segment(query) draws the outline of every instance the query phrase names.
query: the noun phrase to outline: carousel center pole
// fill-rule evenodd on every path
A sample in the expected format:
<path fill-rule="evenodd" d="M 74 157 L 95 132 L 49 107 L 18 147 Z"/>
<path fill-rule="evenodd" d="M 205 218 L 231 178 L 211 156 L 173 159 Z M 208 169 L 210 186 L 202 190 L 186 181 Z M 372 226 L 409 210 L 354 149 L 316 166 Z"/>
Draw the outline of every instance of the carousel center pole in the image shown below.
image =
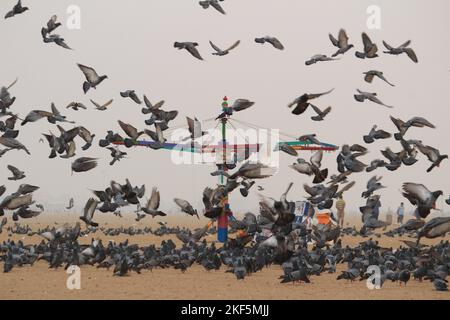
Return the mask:
<path fill-rule="evenodd" d="M 228 240 L 228 217 L 231 213 L 228 198 L 228 194 L 222 201 L 222 212 L 218 218 L 218 232 L 217 241 L 224 243 Z M 228 171 L 226 164 L 227 164 L 227 152 L 226 129 L 226 125 L 228 121 L 228 116 L 226 116 L 221 119 L 222 129 L 222 158 L 223 170 L 224 172 Z M 224 97 L 222 104 L 222 108 L 224 113 L 228 107 L 228 98 Z M 225 178 L 222 173 L 220 177 L 220 182 L 222 186 L 225 185 Z"/>

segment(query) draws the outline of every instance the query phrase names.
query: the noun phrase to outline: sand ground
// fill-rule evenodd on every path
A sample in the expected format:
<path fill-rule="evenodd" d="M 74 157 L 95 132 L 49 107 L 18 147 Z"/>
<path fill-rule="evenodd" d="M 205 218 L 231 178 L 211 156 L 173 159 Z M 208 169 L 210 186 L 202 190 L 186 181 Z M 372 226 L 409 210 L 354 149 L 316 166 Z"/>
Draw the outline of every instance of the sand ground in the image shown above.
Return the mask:
<path fill-rule="evenodd" d="M 47 262 L 39 262 L 32 267 L 16 267 L 9 273 L 0 273 L 0 299 L 222 299 L 226 300 L 235 299 L 290 299 L 294 300 L 315 299 L 426 299 L 450 300 L 450 292 L 437 292 L 429 281 L 421 282 L 410 280 L 405 288 L 396 283 L 386 283 L 381 290 L 369 290 L 364 281 L 350 282 L 343 280 L 337 281 L 335 276 L 347 267 L 339 264 L 337 274 L 329 274 L 325 273 L 320 276 L 312 276 L 310 284 L 280 284 L 278 278 L 282 272 L 280 266 L 274 266 L 247 277 L 242 281 L 237 281 L 233 274 L 225 273 L 223 268 L 218 271 L 207 272 L 200 266 L 195 265 L 183 274 L 179 270 L 169 269 L 143 270 L 140 275 L 133 272 L 127 277 L 114 277 L 111 271 L 88 266 L 81 266 L 81 290 L 68 290 L 66 284 L 68 274 L 62 269 L 56 270 L 48 269 Z M 98 219 L 102 226 L 109 227 L 134 225 L 140 228 L 147 226 L 157 227 L 156 220 L 146 219 L 138 223 L 131 219 L 106 216 Z M 64 214 L 59 216 L 46 216 L 30 221 L 29 225 L 34 229 L 57 223 L 74 222 L 75 217 Z M 175 218 L 164 219 L 172 226 L 178 225 L 193 228 L 205 225 L 207 221 L 180 216 Z M 130 242 L 145 245 L 158 244 L 164 239 L 172 238 L 178 245 L 179 241 L 173 236 L 159 237 L 152 235 L 130 237 Z M 383 247 L 397 247 L 403 244 L 399 241 L 406 238 L 391 238 L 383 237 L 378 239 Z M 27 237 L 13 234 L 12 238 L 16 240 L 21 239 L 26 243 L 35 243 L 41 240 L 40 236 Z M 343 236 L 343 244 L 355 245 L 363 240 L 363 238 Z M 105 240 L 122 241 L 129 236 L 108 237 L 99 232 L 94 235 Z M 0 242 L 8 238 L 7 233 L 5 229 L 0 236 Z M 89 243 L 92 236 L 81 239 L 81 243 Z M 425 240 L 424 243 L 431 244 L 442 240 Z M 208 240 L 213 241 L 215 236 L 208 236 Z"/>

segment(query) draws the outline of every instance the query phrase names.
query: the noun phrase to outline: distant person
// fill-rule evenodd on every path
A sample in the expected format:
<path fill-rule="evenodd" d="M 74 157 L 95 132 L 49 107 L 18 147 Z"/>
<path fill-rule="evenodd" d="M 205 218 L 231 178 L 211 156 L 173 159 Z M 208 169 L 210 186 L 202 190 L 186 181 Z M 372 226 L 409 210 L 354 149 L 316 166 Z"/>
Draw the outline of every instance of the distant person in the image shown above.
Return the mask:
<path fill-rule="evenodd" d="M 335 208 L 336 206 L 337 211 L 338 225 L 342 228 L 344 224 L 345 213 L 345 209 L 346 203 L 343 198 L 344 197 L 340 196 L 336 203 Z"/>
<path fill-rule="evenodd" d="M 320 206 L 319 205 L 316 212 L 314 218 L 313 225 L 317 226 L 319 230 L 324 231 L 329 231 L 332 227 L 337 225 L 337 222 L 332 211 L 329 209 L 324 208 Z"/>
<path fill-rule="evenodd" d="M 374 216 L 378 221 L 380 212 L 380 207 L 382 206 L 379 198 L 378 198 L 376 203 L 374 207 L 373 214 L 374 212 Z"/>
<path fill-rule="evenodd" d="M 403 224 L 403 220 L 405 211 L 404 203 L 402 201 L 398 209 L 397 210 L 397 223 L 399 224 Z"/>

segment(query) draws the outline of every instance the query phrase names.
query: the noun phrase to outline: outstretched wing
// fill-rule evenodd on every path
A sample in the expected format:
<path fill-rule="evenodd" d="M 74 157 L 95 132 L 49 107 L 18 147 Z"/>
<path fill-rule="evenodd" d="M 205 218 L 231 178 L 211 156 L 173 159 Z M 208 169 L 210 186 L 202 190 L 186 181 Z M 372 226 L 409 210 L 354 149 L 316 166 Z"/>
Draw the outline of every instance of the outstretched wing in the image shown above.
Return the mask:
<path fill-rule="evenodd" d="M 341 48 L 345 48 L 348 44 L 348 37 L 345 30 L 344 29 L 340 29 L 338 37 L 339 42 L 338 45 Z"/>
<path fill-rule="evenodd" d="M 17 168 L 11 165 L 9 165 L 7 166 L 8 170 L 10 170 L 14 176 L 20 175 L 20 170 Z"/>
<path fill-rule="evenodd" d="M 235 42 L 232 46 L 227 49 L 227 51 L 229 51 L 235 48 L 240 44 L 240 40 L 239 40 Z"/>
<path fill-rule="evenodd" d="M 193 45 L 188 45 L 186 48 L 191 54 L 192 55 L 198 59 L 203 60 L 203 59 L 200 54 L 196 47 Z"/>
<path fill-rule="evenodd" d="M 337 39 L 330 33 L 329 34 L 329 38 L 333 45 L 337 47 L 339 47 L 339 43 Z"/>
<path fill-rule="evenodd" d="M 184 209 L 188 207 L 189 206 L 190 206 L 189 202 L 185 200 L 177 198 L 174 198 L 174 202 L 182 209 Z"/>
<path fill-rule="evenodd" d="M 213 43 L 211 42 L 213 41 L 209 41 L 210 44 L 213 49 L 218 52 L 219 52 L 223 51 Z"/>
<path fill-rule="evenodd" d="M 430 194 L 430 192 L 423 184 L 409 183 L 404 183 L 403 186 L 403 190 L 408 194 L 418 199 L 422 202 L 426 202 Z"/>
<path fill-rule="evenodd" d="M 326 95 L 334 91 L 334 88 L 330 90 L 322 93 L 314 94 L 308 94 L 308 99 L 310 100 L 315 99 L 324 95 Z"/>
<path fill-rule="evenodd" d="M 90 198 L 87 202 L 84 208 L 84 217 L 89 221 L 91 221 L 93 219 L 94 213 L 96 209 L 99 202 L 94 199 L 95 198 Z"/>
<path fill-rule="evenodd" d="M 152 210 L 156 210 L 159 208 L 160 202 L 160 194 L 156 187 L 155 186 L 152 190 L 152 193 L 150 198 L 147 204 L 147 207 Z"/>
<path fill-rule="evenodd" d="M 99 77 L 95 70 L 92 68 L 81 64 L 77 64 L 78 66 L 85 76 L 88 82 L 96 82 Z"/>

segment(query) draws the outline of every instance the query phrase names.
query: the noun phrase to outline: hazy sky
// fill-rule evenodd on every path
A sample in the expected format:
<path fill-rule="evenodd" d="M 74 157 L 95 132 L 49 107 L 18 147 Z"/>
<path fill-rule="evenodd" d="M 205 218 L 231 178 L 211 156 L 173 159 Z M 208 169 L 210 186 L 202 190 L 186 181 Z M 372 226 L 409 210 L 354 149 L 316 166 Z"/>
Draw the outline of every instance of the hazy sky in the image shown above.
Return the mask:
<path fill-rule="evenodd" d="M 184 124 L 186 115 L 206 119 L 218 114 L 223 95 L 228 95 L 230 99 L 247 98 L 257 102 L 253 108 L 237 114 L 235 118 L 296 135 L 316 132 L 321 140 L 338 145 L 346 143 L 363 143 L 362 138 L 374 124 L 393 133 L 390 115 L 406 120 L 414 116 L 423 116 L 436 125 L 437 129 L 412 129 L 407 135 L 448 153 L 449 126 L 450 66 L 448 62 L 450 47 L 448 39 L 450 2 L 445 0 L 425 1 L 364 1 L 228 0 L 221 3 L 228 13 L 225 17 L 212 9 L 203 10 L 196 0 L 107 1 L 23 0 L 31 10 L 10 20 L 0 20 L 0 35 L 2 42 L 0 85 L 8 85 L 18 76 L 19 82 L 10 91 L 18 98 L 12 109 L 23 117 L 32 109 L 49 110 L 52 101 L 70 119 L 88 128 L 97 135 L 93 147 L 85 152 L 78 150 L 77 156 L 101 157 L 100 166 L 88 173 L 71 175 L 70 164 L 73 159 L 48 159 L 49 149 L 47 144 L 38 143 L 42 133 L 58 129 L 44 120 L 22 127 L 19 138 L 31 151 L 32 157 L 20 151 L 9 152 L 0 159 L 1 184 L 5 183 L 10 193 L 24 182 L 41 186 L 35 197 L 38 202 L 63 206 L 72 195 L 78 205 L 83 205 L 90 195 L 89 189 L 105 188 L 111 179 L 122 181 L 128 176 L 133 184 L 159 187 L 162 198 L 161 208 L 169 211 L 174 208 L 172 197 L 186 198 L 200 209 L 202 189 L 217 184 L 217 179 L 209 175 L 213 166 L 172 165 L 168 151 L 153 151 L 140 148 L 127 150 L 129 158 L 109 167 L 109 151 L 98 147 L 98 138 L 102 138 L 108 129 L 120 132 L 118 118 L 143 130 L 145 118 L 136 104 L 119 96 L 120 91 L 133 88 L 140 94 L 146 94 L 151 101 L 166 100 L 166 110 L 179 109 L 180 115 L 171 125 Z M 414 63 L 405 55 L 399 56 L 381 55 L 379 59 L 362 61 L 356 58 L 353 50 L 336 62 L 320 63 L 306 68 L 303 62 L 316 53 L 332 54 L 335 50 L 328 38 L 329 31 L 336 35 L 342 26 L 358 50 L 362 49 L 361 32 L 366 31 L 382 50 L 382 39 L 396 46 L 410 39 L 419 59 L 419 64 Z M 374 173 L 384 176 L 383 183 L 389 187 L 381 192 L 383 206 L 395 208 L 402 200 L 399 190 L 403 182 L 421 182 L 432 190 L 442 189 L 447 197 L 450 192 L 450 165 L 448 161 L 429 175 L 425 172 L 430 163 L 421 155 L 421 161 L 413 167 L 404 167 L 393 173 L 381 168 Z M 286 166 L 296 159 L 282 153 L 280 172 L 272 178 L 260 182 L 266 195 L 278 197 L 290 181 L 295 182 L 289 198 L 293 200 L 302 200 L 305 194 L 302 184 L 311 182 L 310 178 L 296 173 Z M 316 101 L 319 107 L 333 106 L 333 110 L 323 123 L 311 122 L 312 109 L 301 116 L 294 116 L 286 106 L 293 99 L 301 94 L 322 92 L 336 87 L 333 93 Z M 75 51 L 69 51 L 41 41 L 40 30 L 54 13 L 65 24 L 57 31 Z M 107 74 L 110 78 L 85 96 L 82 91 L 83 76 L 75 63 L 90 65 L 101 74 Z M 347 195 L 349 210 L 355 210 L 364 202 L 359 197 L 372 173 L 351 176 L 358 184 Z M 115 99 L 110 111 L 82 110 L 77 112 L 64 109 L 72 101 L 82 102 L 89 106 L 91 98 L 99 102 Z M 392 110 L 367 102 L 363 104 L 354 101 L 353 96 L 357 88 L 377 93 L 384 102 L 396 106 Z M 237 192 L 232 197 L 232 208 L 242 211 L 257 209 L 256 187 L 246 200 Z M 197 41 L 205 61 L 196 60 L 186 52 L 173 49 L 173 41 Z M 81 30 L 70 30 L 65 26 L 68 5 L 78 5 L 81 10 Z M 395 151 L 400 151 L 399 143 L 390 140 L 377 142 L 369 147 L 371 152 L 363 158 L 366 163 L 381 156 L 379 150 L 391 145 Z M 381 9 L 381 30 L 367 30 L 368 5 L 378 5 Z M 376 79 L 373 84 L 364 83 L 362 73 L 372 69 L 382 70 L 395 87 L 391 87 Z M 287 48 L 283 51 L 255 43 L 253 38 L 266 35 L 277 36 Z M 212 56 L 208 40 L 226 48 L 239 38 L 241 45 L 225 57 Z M 19 182 L 8 182 L 6 164 L 13 164 L 26 171 L 27 178 Z M 335 154 L 326 154 L 323 163 L 332 173 L 336 172 Z M 3 15 L 12 8 L 17 0 L 2 0 L 0 8 Z M 310 158 L 309 152 L 300 155 Z M 62 125 L 69 130 L 73 125 Z M 441 199 L 438 206 L 445 207 Z"/>

